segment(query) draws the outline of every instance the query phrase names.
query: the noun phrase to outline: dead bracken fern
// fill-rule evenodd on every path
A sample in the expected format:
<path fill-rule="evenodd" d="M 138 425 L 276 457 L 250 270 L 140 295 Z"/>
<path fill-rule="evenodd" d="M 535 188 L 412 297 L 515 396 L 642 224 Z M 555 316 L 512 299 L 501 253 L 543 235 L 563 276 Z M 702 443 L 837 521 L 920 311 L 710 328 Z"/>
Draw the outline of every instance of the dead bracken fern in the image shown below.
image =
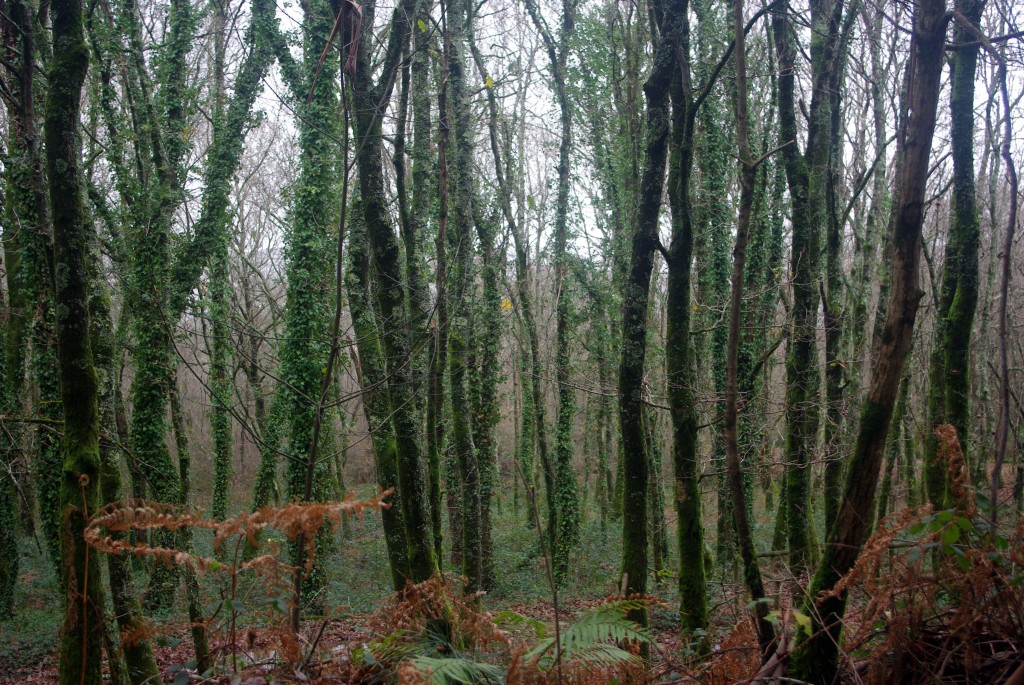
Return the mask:
<path fill-rule="evenodd" d="M 304 571 L 309 572 L 314 561 L 316 533 L 325 525 L 339 527 L 343 516 L 361 517 L 365 512 L 390 507 L 385 499 L 393 492 L 389 489 L 378 496 L 360 500 L 351 495 L 341 502 L 313 503 L 291 503 L 281 507 L 267 507 L 220 521 L 204 518 L 202 513 L 178 506 L 128 499 L 109 504 L 95 513 L 84 531 L 85 542 L 98 551 L 113 555 L 129 554 L 158 563 L 170 564 L 218 578 L 220 598 L 197 618 L 193 618 L 190 626 L 212 637 L 216 632 L 222 638 L 210 654 L 218 656 L 221 672 L 233 672 L 270 656 L 272 662 L 305 665 L 316 646 L 317 638 L 305 650 L 300 637 L 284 618 L 295 605 L 296 567 L 281 561 L 280 538 L 260 535 L 266 530 L 294 541 L 302 535 L 306 542 Z M 205 557 L 188 550 L 130 541 L 124 532 L 158 530 L 173 533 L 187 528 L 212 531 L 217 558 Z M 159 626 L 143 619 L 120 633 L 121 646 L 146 638 L 175 632 L 179 627 L 168 624 Z M 194 666 L 186 664 L 171 665 L 172 672 L 182 674 Z M 212 676 L 216 668 L 207 668 L 201 676 Z M 250 580 L 243 586 L 239 584 L 243 575 Z M 234 549 L 223 553 L 228 541 Z M 254 596 L 249 590 L 260 588 Z"/>
<path fill-rule="evenodd" d="M 939 451 L 948 468 L 952 509 L 934 512 L 928 507 L 904 510 L 886 518 L 868 541 L 854 568 L 831 591 L 836 594 L 849 591 L 851 599 L 844 642 L 849 679 L 871 683 L 1001 683 L 1024 666 L 1024 652 L 1020 651 L 1024 632 L 1024 518 L 1011 531 L 992 529 L 986 512 L 992 505 L 982 493 L 973 491 L 967 481 L 967 468 L 954 430 L 946 425 L 938 427 Z"/>
<path fill-rule="evenodd" d="M 358 501 L 352 493 L 344 501 L 323 503 L 295 502 L 279 507 L 265 507 L 254 512 L 240 514 L 222 521 L 204 518 L 201 511 L 192 511 L 179 506 L 135 500 L 122 500 L 108 505 L 96 512 L 85 529 L 84 538 L 87 544 L 101 552 L 117 555 L 127 553 L 200 571 L 220 571 L 231 572 L 281 565 L 275 554 L 262 554 L 246 561 L 237 569 L 218 560 L 171 548 L 150 545 L 112 537 L 110 533 L 159 529 L 174 531 L 189 528 L 214 531 L 214 550 L 221 549 L 225 541 L 233 537 L 243 538 L 254 548 L 259 547 L 258 534 L 267 529 L 280 531 L 290 540 L 296 540 L 300 532 L 305 533 L 306 545 L 306 569 L 311 568 L 314 561 L 314 534 L 326 523 L 339 527 L 343 515 L 360 517 L 368 510 L 376 511 L 390 506 L 384 499 L 394 492 L 390 488 L 378 496 Z"/>

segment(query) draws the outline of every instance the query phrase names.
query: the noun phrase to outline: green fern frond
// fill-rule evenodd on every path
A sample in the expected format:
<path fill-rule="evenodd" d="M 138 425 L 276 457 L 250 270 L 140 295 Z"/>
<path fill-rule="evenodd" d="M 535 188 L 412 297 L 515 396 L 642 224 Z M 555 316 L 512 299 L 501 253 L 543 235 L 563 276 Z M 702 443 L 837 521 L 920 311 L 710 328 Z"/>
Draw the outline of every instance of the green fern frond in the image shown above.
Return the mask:
<path fill-rule="evenodd" d="M 618 600 L 601 606 L 584 616 L 562 633 L 560 641 L 563 659 L 580 659 L 587 660 L 591 657 L 598 659 L 605 658 L 615 662 L 631 659 L 634 655 L 614 645 L 629 641 L 644 644 L 653 643 L 653 634 L 646 628 L 626 618 L 627 613 L 643 608 L 645 603 L 635 600 Z M 555 640 L 550 638 L 543 641 L 527 654 L 527 659 L 536 660 L 541 666 L 553 665 Z"/>
<path fill-rule="evenodd" d="M 421 673 L 429 674 L 430 682 L 436 685 L 475 685 L 488 683 L 495 684 L 503 683 L 503 670 L 497 666 L 469 660 L 462 658 L 442 658 L 426 656 L 418 656 L 412 659 L 412 663 Z"/>
<path fill-rule="evenodd" d="M 573 660 L 590 663 L 601 666 L 612 666 L 628 662 L 639 662 L 638 656 L 616 645 L 607 643 L 596 643 L 578 647 L 569 657 Z"/>

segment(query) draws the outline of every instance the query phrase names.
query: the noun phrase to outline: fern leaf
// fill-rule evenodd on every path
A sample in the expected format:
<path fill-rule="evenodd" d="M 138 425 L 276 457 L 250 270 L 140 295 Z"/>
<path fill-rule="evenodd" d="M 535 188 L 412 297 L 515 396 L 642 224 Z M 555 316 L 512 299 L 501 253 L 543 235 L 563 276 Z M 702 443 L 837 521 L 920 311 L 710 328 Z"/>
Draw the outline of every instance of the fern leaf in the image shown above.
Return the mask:
<path fill-rule="evenodd" d="M 496 666 L 461 658 L 443 658 L 424 656 L 418 656 L 411 660 L 413 664 L 421 673 L 429 674 L 430 682 L 436 685 L 474 685 L 486 683 L 499 684 L 503 682 L 503 670 Z"/>

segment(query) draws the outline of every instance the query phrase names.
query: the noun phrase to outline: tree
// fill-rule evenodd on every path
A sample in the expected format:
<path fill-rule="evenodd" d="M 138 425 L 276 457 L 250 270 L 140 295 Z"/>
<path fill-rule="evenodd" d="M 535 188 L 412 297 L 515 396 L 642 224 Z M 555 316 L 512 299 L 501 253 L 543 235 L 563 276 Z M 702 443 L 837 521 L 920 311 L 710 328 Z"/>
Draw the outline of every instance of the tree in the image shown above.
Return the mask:
<path fill-rule="evenodd" d="M 952 51 L 949 59 L 951 75 L 950 111 L 951 119 L 950 138 L 953 163 L 953 191 L 949 234 L 946 241 L 941 291 L 929 373 L 928 420 L 932 427 L 947 423 L 954 426 L 965 455 L 971 462 L 970 439 L 970 346 L 979 288 L 979 255 L 980 229 L 977 209 L 974 164 L 974 103 L 977 62 L 980 45 Z M 925 471 L 929 501 L 936 507 L 945 507 L 948 501 L 947 468 L 937 460 L 938 446 L 936 438 L 930 434 L 926 444 Z M 958 23 L 954 38 L 959 42 L 974 43 L 985 0 L 956 0 L 955 8 L 967 21 L 968 27 Z"/>
<path fill-rule="evenodd" d="M 572 313 L 571 288 L 568 278 L 568 248 L 571 156 L 572 152 L 572 109 L 569 97 L 566 71 L 575 24 L 578 0 L 562 0 L 557 40 L 551 31 L 534 0 L 527 0 L 526 5 L 532 20 L 542 38 L 548 55 L 553 87 L 559 107 L 560 138 L 557 171 L 557 192 L 553 241 L 555 269 L 556 335 L 555 365 L 558 388 L 558 412 L 555 441 L 554 481 L 557 522 L 553 551 L 554 574 L 559 584 L 565 581 L 572 553 L 579 542 L 580 506 L 573 464 L 574 448 L 573 428 L 576 404 L 575 391 L 570 382 L 570 351 L 569 330 Z"/>
<path fill-rule="evenodd" d="M 915 9 L 911 54 L 912 86 L 907 95 L 910 114 L 902 135 L 904 156 L 891 238 L 891 288 L 885 325 L 877 341 L 868 394 L 861 405 L 859 428 L 838 514 L 830 528 L 825 551 L 809 587 L 804 604 L 805 612 L 813 618 L 811 637 L 801 636 L 790 659 L 793 677 L 822 684 L 833 681 L 847 593 L 833 595 L 826 592 L 853 567 L 868 532 L 871 518 L 861 515 L 873 505 L 879 470 L 921 296 L 918 282 L 925 194 L 935 124 L 945 39 L 946 5 L 944 0 L 924 0 Z"/>
<path fill-rule="evenodd" d="M 405 0 L 394 9 L 379 72 L 371 67 L 373 31 L 354 32 L 358 24 L 352 21 L 342 22 L 341 35 L 349 49 L 345 63 L 351 62 L 353 71 L 349 80 L 360 194 L 376 286 L 376 301 L 378 316 L 390 324 L 381 332 L 388 381 L 387 386 L 396 438 L 400 486 L 397 494 L 402 502 L 411 577 L 414 582 L 422 582 L 436 573 L 438 568 L 434 553 L 433 534 L 425 484 L 425 462 L 422 448 L 418 404 L 412 396 L 412 344 L 405 305 L 408 285 L 402 274 L 399 245 L 389 214 L 383 167 L 382 111 L 393 89 L 404 47 L 409 42 L 414 5 L 412 0 Z M 376 6 L 368 3 L 362 10 L 362 23 L 371 27 Z"/>
<path fill-rule="evenodd" d="M 736 76 L 736 133 L 740 170 L 740 187 L 739 210 L 733 259 L 732 282 L 729 313 L 724 420 L 727 471 L 732 498 L 732 511 L 739 549 L 744 568 L 744 579 L 754 602 L 757 619 L 758 638 L 762 651 L 766 653 L 774 638 L 774 629 L 766 618 L 768 609 L 746 503 L 747 498 L 740 459 L 739 441 L 737 436 L 739 354 L 747 244 L 754 196 L 757 160 L 751 159 L 747 91 L 746 53 L 743 0 L 735 0 L 733 7 L 734 46 L 734 61 Z"/>
<path fill-rule="evenodd" d="M 792 241 L 790 261 L 793 294 L 792 303 L 792 329 L 788 341 L 786 384 L 786 516 L 790 567 L 797 571 L 805 568 L 812 539 L 808 530 L 810 522 L 810 464 L 818 427 L 818 379 L 815 345 L 819 291 L 818 282 L 818 258 L 821 228 L 826 222 L 826 186 L 829 158 L 832 97 L 830 89 L 836 82 L 836 73 L 841 64 L 840 25 L 843 7 L 842 0 L 815 0 L 810 3 L 812 32 L 811 56 L 812 70 L 812 90 L 806 143 L 803 151 L 799 150 L 795 86 L 796 68 L 796 45 L 789 3 L 784 3 L 773 16 L 772 23 L 780 70 L 778 87 L 780 142 L 787 145 L 782 152 L 791 202 Z"/>
<path fill-rule="evenodd" d="M 89 63 L 83 25 L 82 4 L 77 0 L 59 0 L 52 5 L 54 51 L 49 67 L 44 129 L 50 209 L 53 224 L 53 296 L 58 314 L 56 321 L 58 371 L 65 420 L 62 447 L 60 506 L 63 569 L 62 582 L 65 607 L 60 646 L 60 682 L 98 684 L 102 681 L 102 638 L 104 630 L 103 590 L 98 555 L 84 541 L 84 529 L 89 514 L 97 508 L 100 483 L 98 384 L 90 335 L 89 292 L 90 229 L 83 209 L 79 124 L 82 89 Z"/>

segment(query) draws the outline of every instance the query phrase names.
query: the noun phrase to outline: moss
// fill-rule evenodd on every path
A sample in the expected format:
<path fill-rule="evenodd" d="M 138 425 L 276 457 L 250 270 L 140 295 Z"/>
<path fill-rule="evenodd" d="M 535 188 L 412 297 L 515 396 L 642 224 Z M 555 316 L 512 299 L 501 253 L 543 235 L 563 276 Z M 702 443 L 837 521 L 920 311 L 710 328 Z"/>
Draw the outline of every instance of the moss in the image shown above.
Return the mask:
<path fill-rule="evenodd" d="M 397 448 L 393 426 L 388 420 L 390 410 L 386 394 L 382 388 L 386 375 L 380 337 L 369 301 L 368 289 L 370 268 L 366 243 L 365 230 L 356 209 L 350 232 L 349 251 L 352 265 L 346 276 L 346 282 L 355 335 L 358 341 L 360 384 L 368 390 L 364 403 L 364 409 L 371 432 L 378 486 L 383 489 L 400 487 Z M 391 508 L 381 511 L 385 540 L 393 585 L 396 591 L 403 589 L 410 575 L 401 498 L 391 497 Z"/>
<path fill-rule="evenodd" d="M 82 87 L 88 67 L 88 55 L 84 39 L 81 1 L 59 0 L 51 5 L 53 28 L 54 53 L 49 66 L 45 122 L 45 136 L 54 242 L 54 268 L 62 276 L 54 285 L 56 312 L 57 363 L 64 414 L 60 498 L 60 513 L 65 613 L 60 642 L 60 683 L 98 684 L 102 681 L 103 589 L 98 554 L 87 546 L 82 536 L 87 518 L 98 507 L 100 479 L 98 385 L 90 339 L 89 298 L 89 231 L 82 206 L 82 182 L 79 164 L 80 140 L 77 130 Z"/>

